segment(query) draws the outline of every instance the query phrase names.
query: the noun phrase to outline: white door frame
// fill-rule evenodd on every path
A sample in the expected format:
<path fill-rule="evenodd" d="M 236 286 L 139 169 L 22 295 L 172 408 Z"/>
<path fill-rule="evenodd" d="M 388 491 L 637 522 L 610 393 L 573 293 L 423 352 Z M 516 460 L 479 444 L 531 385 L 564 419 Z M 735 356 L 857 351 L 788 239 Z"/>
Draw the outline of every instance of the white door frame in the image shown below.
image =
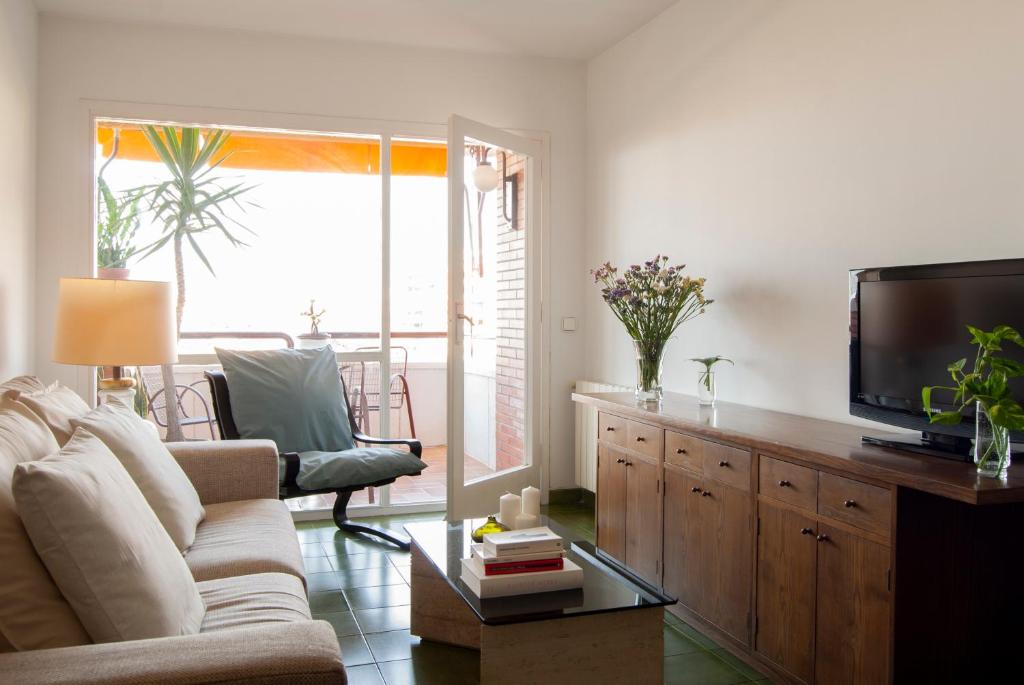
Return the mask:
<path fill-rule="evenodd" d="M 548 428 L 548 390 L 545 371 L 548 365 L 548 342 L 543 310 L 547 271 L 545 217 L 546 213 L 547 141 L 522 136 L 453 114 L 449 119 L 448 134 L 449 218 L 449 296 L 448 373 L 448 440 L 447 513 L 451 520 L 485 515 L 497 510 L 497 499 L 503 491 L 515 491 L 527 485 L 539 486 L 546 501 L 548 486 L 547 432 Z M 527 200 L 525 274 L 527 316 L 525 336 L 526 350 L 525 439 L 526 465 L 466 483 L 464 479 L 464 421 L 465 415 L 463 317 L 464 259 L 464 145 L 466 137 L 527 155 Z"/>

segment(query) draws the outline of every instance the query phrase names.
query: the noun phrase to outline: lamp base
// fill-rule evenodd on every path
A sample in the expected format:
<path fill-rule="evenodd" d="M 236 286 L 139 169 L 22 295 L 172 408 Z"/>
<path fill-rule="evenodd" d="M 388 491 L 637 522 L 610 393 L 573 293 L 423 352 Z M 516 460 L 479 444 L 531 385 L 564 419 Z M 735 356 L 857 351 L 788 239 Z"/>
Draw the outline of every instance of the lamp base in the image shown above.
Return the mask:
<path fill-rule="evenodd" d="M 121 379 L 102 379 L 99 383 L 98 395 L 100 403 L 107 404 L 115 403 L 122 404 L 126 407 L 130 408 L 134 407 L 135 387 L 134 379 L 128 378 Z"/>

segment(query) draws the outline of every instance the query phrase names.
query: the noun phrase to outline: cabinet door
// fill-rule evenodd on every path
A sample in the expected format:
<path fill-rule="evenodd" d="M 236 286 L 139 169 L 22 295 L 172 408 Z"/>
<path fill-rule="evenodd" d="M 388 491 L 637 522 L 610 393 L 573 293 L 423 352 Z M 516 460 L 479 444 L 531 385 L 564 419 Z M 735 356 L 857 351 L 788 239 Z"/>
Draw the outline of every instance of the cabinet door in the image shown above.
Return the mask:
<path fill-rule="evenodd" d="M 660 478 L 658 462 L 632 455 L 626 460 L 626 565 L 638 575 L 654 585 L 660 585 L 662 531 L 661 526 L 661 513 Z"/>
<path fill-rule="evenodd" d="M 701 552 L 705 530 L 701 521 L 703 481 L 676 466 L 666 465 L 664 477 L 664 575 L 663 586 L 666 593 L 678 599 L 680 603 L 695 613 L 704 614 L 701 601 L 705 597 L 703 571 L 705 566 Z"/>
<path fill-rule="evenodd" d="M 810 682 L 813 673 L 814 655 L 816 573 L 816 522 L 806 517 L 784 508 L 760 502 L 758 506 L 759 522 L 755 650 L 804 682 Z"/>
<path fill-rule="evenodd" d="M 626 563 L 625 539 L 626 511 L 626 472 L 624 456 L 603 446 L 598 446 L 597 522 L 597 533 L 598 547 L 621 562 Z"/>
<path fill-rule="evenodd" d="M 750 493 L 712 480 L 705 480 L 705 497 L 701 497 L 704 509 L 701 518 L 707 533 L 704 540 L 706 551 L 703 555 L 707 618 L 720 628 L 745 644 L 749 644 L 752 576 L 752 502 Z"/>
<path fill-rule="evenodd" d="M 890 618 L 891 604 L 889 584 L 890 548 L 822 524 L 817 556 L 817 609 L 815 682 L 839 685 L 871 685 L 889 682 L 890 664 Z"/>

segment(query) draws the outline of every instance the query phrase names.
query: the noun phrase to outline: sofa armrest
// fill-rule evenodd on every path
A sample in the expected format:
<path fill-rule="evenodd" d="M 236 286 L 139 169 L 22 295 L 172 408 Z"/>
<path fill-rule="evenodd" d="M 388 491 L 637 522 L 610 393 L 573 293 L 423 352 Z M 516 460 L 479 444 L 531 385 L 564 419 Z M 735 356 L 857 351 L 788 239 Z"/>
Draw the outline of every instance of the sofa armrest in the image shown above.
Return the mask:
<path fill-rule="evenodd" d="M 306 685 L 345 685 L 346 677 L 337 640 L 331 625 L 323 621 L 304 621 L 292 623 L 263 625 L 192 635 L 0 654 L 0 681 L 25 685 L 138 685 L 145 684 L 190 685 L 225 684 L 286 685 L 300 682 Z"/>
<path fill-rule="evenodd" d="M 234 440 L 224 441 L 168 442 L 166 446 L 185 472 L 198 492 L 201 503 L 206 504 L 253 499 L 278 499 L 278 452 L 275 442 L 268 440 Z"/>

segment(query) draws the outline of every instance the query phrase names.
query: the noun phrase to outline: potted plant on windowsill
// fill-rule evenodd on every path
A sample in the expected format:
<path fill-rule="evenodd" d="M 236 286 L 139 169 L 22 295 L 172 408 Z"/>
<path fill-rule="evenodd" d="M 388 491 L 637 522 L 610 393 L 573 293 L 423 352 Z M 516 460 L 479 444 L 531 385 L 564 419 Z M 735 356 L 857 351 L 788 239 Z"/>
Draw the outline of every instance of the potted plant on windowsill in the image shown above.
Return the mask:
<path fill-rule="evenodd" d="M 140 212 L 139 205 L 145 191 L 141 189 L 126 191 L 119 196 L 115 195 L 103 177 L 99 176 L 97 180 L 98 196 L 100 203 L 96 237 L 96 252 L 97 274 L 100 278 L 124 280 L 130 276 L 128 261 L 136 252 L 134 241 L 140 226 Z"/>
<path fill-rule="evenodd" d="M 637 367 L 637 379 L 635 395 L 638 402 L 657 403 L 662 399 L 662 365 L 666 345 L 678 327 L 684 322 L 705 312 L 706 307 L 714 301 L 704 298 L 704 278 L 691 278 L 683 274 L 684 265 L 668 266 L 668 257 L 659 255 L 641 265 L 632 265 L 619 277 L 617 268 L 607 262 L 592 272 L 595 282 L 602 285 L 601 295 L 616 317 L 622 322 L 633 342 Z"/>
<path fill-rule="evenodd" d="M 960 359 L 947 367 L 954 384 L 950 386 L 931 386 L 922 388 L 922 402 L 932 424 L 959 425 L 965 412 L 973 408 L 975 412 L 976 432 L 974 448 L 974 459 L 979 475 L 1004 479 L 1011 460 L 1010 432 L 1024 431 L 1024 409 L 1012 396 L 1008 383 L 1009 379 L 1024 376 L 1024 363 L 994 354 L 1002 351 L 1002 342 L 1007 341 L 1024 348 L 1024 338 L 1013 328 L 1001 324 L 988 333 L 972 326 L 966 326 L 972 336 L 971 343 L 978 347 L 972 369 L 966 372 L 967 358 Z M 952 410 L 932 411 L 932 394 L 937 390 L 953 393 Z"/>
<path fill-rule="evenodd" d="M 298 336 L 301 349 L 316 349 L 330 345 L 331 335 L 320 333 L 319 325 L 326 310 L 322 308 L 318 313 L 315 308 L 315 300 L 311 300 L 309 309 L 300 314 L 310 320 L 310 332 L 307 334 L 302 334 Z"/>

